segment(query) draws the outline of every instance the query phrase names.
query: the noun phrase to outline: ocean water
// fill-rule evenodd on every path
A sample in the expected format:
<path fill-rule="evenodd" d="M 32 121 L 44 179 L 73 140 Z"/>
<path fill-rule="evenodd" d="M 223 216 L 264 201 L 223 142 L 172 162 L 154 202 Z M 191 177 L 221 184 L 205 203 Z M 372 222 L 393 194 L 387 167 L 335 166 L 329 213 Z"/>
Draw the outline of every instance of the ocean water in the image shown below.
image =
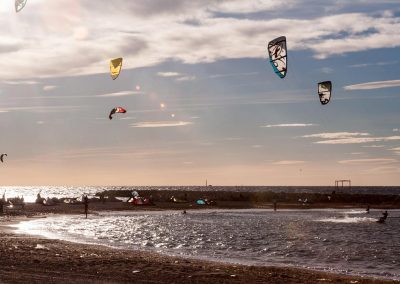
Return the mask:
<path fill-rule="evenodd" d="M 87 220 L 80 216 L 57 216 L 23 222 L 16 226 L 18 232 L 83 243 L 99 244 L 119 248 L 153 251 L 165 254 L 193 258 L 206 259 L 252 265 L 279 266 L 291 266 L 349 274 L 387 278 L 400 280 L 400 210 L 390 210 L 386 224 L 375 223 L 382 211 L 374 210 L 368 215 L 364 210 L 279 210 L 279 211 L 247 209 L 248 210 L 192 210 L 185 214 L 174 211 L 101 213 L 97 215 L 91 215 Z"/>
<path fill-rule="evenodd" d="M 337 193 L 366 194 L 375 194 L 396 195 L 400 195 L 400 187 L 373 186 L 365 187 L 340 188 L 336 189 L 334 187 L 324 186 L 238 186 L 214 186 L 210 187 L 200 186 L 80 186 L 69 187 L 63 186 L 0 186 L 0 193 L 1 197 L 5 193 L 6 197 L 11 197 L 24 196 L 25 202 L 34 202 L 37 194 L 40 192 L 42 197 L 55 197 L 59 198 L 66 197 L 79 197 L 85 194 L 94 195 L 99 192 L 107 190 L 126 190 L 135 191 L 158 190 L 174 190 L 178 191 L 203 190 L 238 192 L 278 192 L 307 193 L 330 193 L 335 189 Z"/>

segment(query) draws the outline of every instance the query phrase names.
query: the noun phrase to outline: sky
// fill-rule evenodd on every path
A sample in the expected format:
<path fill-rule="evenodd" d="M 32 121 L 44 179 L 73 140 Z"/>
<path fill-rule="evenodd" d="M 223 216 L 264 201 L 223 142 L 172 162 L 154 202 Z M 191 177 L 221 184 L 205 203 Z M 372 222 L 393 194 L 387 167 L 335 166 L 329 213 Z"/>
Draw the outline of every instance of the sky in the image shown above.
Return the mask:
<path fill-rule="evenodd" d="M 24 9 L 16 14 L 13 0 L 0 1 L 0 63 L 0 152 L 9 154 L 0 165 L 0 185 L 204 185 L 206 180 L 212 185 L 333 185 L 336 179 L 351 179 L 353 185 L 400 185 L 400 25 L 400 5 L 398 0 L 325 0 L 289 0 L 285 1 L 243 0 L 151 0 L 147 1 L 97 0 L 28 0 Z M 288 72 L 284 80 L 276 76 L 268 60 L 267 42 L 282 35 L 286 36 L 288 49 Z M 329 104 L 321 106 L 317 93 L 317 82 L 332 80 L 332 98 Z M 115 81 L 109 75 L 109 60 L 123 56 L 122 72 Z M 115 115 L 112 120 L 107 119 L 111 109 L 117 106 L 125 108 L 128 113 Z"/>

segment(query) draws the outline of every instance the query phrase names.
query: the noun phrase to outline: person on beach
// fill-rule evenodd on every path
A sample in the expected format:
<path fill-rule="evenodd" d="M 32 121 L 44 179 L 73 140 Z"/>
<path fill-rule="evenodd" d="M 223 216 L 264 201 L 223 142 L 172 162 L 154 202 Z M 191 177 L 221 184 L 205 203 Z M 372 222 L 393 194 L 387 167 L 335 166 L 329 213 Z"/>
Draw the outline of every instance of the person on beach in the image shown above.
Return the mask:
<path fill-rule="evenodd" d="M 277 211 L 277 202 L 275 199 L 273 202 L 274 211 Z"/>
<path fill-rule="evenodd" d="M 369 214 L 370 212 L 370 205 L 367 205 L 366 213 Z"/>
<path fill-rule="evenodd" d="M 83 198 L 84 205 L 85 207 L 85 212 L 86 218 L 87 220 L 88 210 L 88 206 L 89 200 L 87 195 L 86 194 Z"/>

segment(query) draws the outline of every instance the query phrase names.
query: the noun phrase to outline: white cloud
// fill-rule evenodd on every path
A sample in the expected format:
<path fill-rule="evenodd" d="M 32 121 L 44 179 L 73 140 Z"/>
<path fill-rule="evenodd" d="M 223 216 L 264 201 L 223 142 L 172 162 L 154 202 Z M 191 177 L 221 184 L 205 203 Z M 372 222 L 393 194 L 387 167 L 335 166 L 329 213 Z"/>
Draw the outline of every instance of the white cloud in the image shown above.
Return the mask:
<path fill-rule="evenodd" d="M 303 127 L 316 126 L 316 124 L 311 124 L 297 123 L 294 123 L 290 124 L 280 124 L 270 125 L 260 126 L 266 128 L 270 128 L 287 127 Z"/>
<path fill-rule="evenodd" d="M 351 138 L 355 136 L 367 136 L 371 135 L 369 133 L 357 132 L 332 132 L 328 133 L 322 133 L 307 135 L 301 136 L 304 138 L 313 138 L 332 139 L 342 139 Z"/>
<path fill-rule="evenodd" d="M 161 77 L 177 77 L 182 75 L 181 73 L 175 72 L 158 72 L 157 75 Z"/>
<path fill-rule="evenodd" d="M 389 62 L 388 61 L 372 63 L 364 63 L 351 65 L 348 67 L 355 68 L 361 68 L 373 66 L 380 66 L 393 65 L 398 63 L 397 59 Z"/>
<path fill-rule="evenodd" d="M 366 90 L 377 89 L 393 87 L 399 87 L 400 85 L 400 80 L 390 80 L 388 81 L 380 81 L 363 83 L 359 84 L 349 85 L 344 87 L 345 90 Z"/>
<path fill-rule="evenodd" d="M 138 94 L 142 94 L 142 92 L 136 91 L 122 91 L 120 92 L 108 93 L 106 94 L 98 95 L 98 97 L 112 97 L 129 96 Z"/>
<path fill-rule="evenodd" d="M 368 148 L 383 148 L 386 146 L 382 145 L 364 145 L 361 147 Z"/>
<path fill-rule="evenodd" d="M 389 137 L 358 137 L 348 138 L 338 139 L 326 140 L 314 142 L 316 144 L 358 144 L 374 142 L 391 141 L 396 141 L 400 140 L 400 136 L 391 136 Z"/>
<path fill-rule="evenodd" d="M 356 165 L 375 164 L 387 164 L 396 163 L 397 161 L 396 159 L 384 158 L 376 158 L 372 159 L 361 159 L 343 160 L 337 162 L 341 164 Z"/>
<path fill-rule="evenodd" d="M 98 0 L 96 6 L 86 1 L 55 0 L 28 2 L 27 11 L 23 10 L 24 17 L 23 21 L 17 20 L 15 16 L 5 12 L 1 12 L 0 24 L 3 28 L 0 41 L 8 43 L 7 48 L 0 49 L 0 60 L 4 66 L 13 67 L 0 69 L 0 77 L 9 79 L 24 78 L 38 78 L 60 76 L 72 76 L 108 72 L 108 60 L 122 53 L 124 57 L 124 69 L 149 66 L 172 60 L 188 63 L 212 62 L 224 59 L 247 58 L 264 58 L 266 41 L 284 33 L 290 41 L 290 50 L 312 50 L 317 58 L 325 58 L 329 56 L 372 49 L 400 46 L 400 19 L 388 13 L 379 15 L 356 13 L 329 14 L 329 16 L 317 16 L 313 18 L 295 17 L 284 14 L 290 8 L 302 9 L 303 1 L 232 0 L 228 1 L 219 0 L 168 1 L 160 0 L 148 1 Z M 244 13 L 267 11 L 279 11 L 280 19 L 271 13 L 264 17 L 250 17 Z M 216 17 L 214 13 L 228 13 L 241 14 L 241 17 Z M 111 16 L 113 21 L 105 21 Z M 365 2 L 357 2 L 359 6 Z M 18 30 L 18 38 L 14 35 Z"/>
<path fill-rule="evenodd" d="M 278 161 L 273 163 L 273 164 L 278 165 L 296 165 L 303 164 L 307 163 L 305 161 L 297 160 L 281 160 L 283 161 Z"/>
<path fill-rule="evenodd" d="M 185 126 L 193 124 L 192 122 L 182 121 L 156 121 L 152 122 L 140 122 L 132 124 L 131 123 L 131 127 L 138 128 L 153 128 L 170 127 Z"/>
<path fill-rule="evenodd" d="M 40 83 L 38 81 L 30 80 L 10 80 L 8 81 L 3 81 L 4 84 L 13 85 L 36 85 Z"/>
<path fill-rule="evenodd" d="M 192 81 L 196 79 L 196 76 L 191 76 L 187 75 L 189 76 L 183 76 L 176 79 L 176 81 Z"/>
<path fill-rule="evenodd" d="M 399 132 L 399 129 L 397 128 L 392 129 L 393 132 Z"/>
<path fill-rule="evenodd" d="M 315 144 L 358 144 L 374 142 L 395 141 L 400 140 L 400 136 L 375 137 L 364 137 L 371 135 L 368 133 L 356 132 L 335 132 L 331 133 L 321 133 L 301 136 L 304 138 L 314 138 L 327 139 L 324 140 L 313 142 Z M 381 146 L 371 145 L 370 148 L 377 148 Z"/>
<path fill-rule="evenodd" d="M 173 78 L 177 81 L 192 81 L 196 79 L 196 76 L 190 75 L 186 75 L 181 73 L 175 72 L 158 72 L 157 75 L 161 77 L 169 77 Z"/>
<path fill-rule="evenodd" d="M 45 85 L 47 86 L 43 86 L 43 90 L 45 91 L 49 91 L 53 90 L 57 88 L 57 86 L 51 85 Z"/>

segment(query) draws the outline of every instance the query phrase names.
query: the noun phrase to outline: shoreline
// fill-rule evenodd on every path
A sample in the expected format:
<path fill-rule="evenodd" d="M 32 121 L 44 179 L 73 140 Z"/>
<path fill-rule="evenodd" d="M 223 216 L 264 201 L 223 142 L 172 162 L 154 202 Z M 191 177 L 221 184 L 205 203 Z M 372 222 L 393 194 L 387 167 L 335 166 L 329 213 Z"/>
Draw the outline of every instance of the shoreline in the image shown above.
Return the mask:
<path fill-rule="evenodd" d="M 16 229 L 9 226 L 23 221 L 35 220 L 35 217 L 31 218 L 19 216 L 11 216 L 4 221 L 0 216 L 0 237 L 2 241 L 0 245 L 0 282 L 25 283 L 29 280 L 63 283 L 75 281 L 77 277 L 82 277 L 86 280 L 76 283 L 122 283 L 126 282 L 147 283 L 171 283 L 170 279 L 173 277 L 175 283 L 245 283 L 340 283 L 389 283 L 399 283 L 399 281 L 382 278 L 372 278 L 300 268 L 283 266 L 258 266 L 223 262 L 212 260 L 205 260 L 166 255 L 161 253 L 110 247 L 105 245 L 91 244 L 85 244 L 16 233 Z M 36 217 L 48 216 L 41 213 Z M 55 216 L 65 214 L 56 212 Z"/>

